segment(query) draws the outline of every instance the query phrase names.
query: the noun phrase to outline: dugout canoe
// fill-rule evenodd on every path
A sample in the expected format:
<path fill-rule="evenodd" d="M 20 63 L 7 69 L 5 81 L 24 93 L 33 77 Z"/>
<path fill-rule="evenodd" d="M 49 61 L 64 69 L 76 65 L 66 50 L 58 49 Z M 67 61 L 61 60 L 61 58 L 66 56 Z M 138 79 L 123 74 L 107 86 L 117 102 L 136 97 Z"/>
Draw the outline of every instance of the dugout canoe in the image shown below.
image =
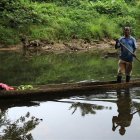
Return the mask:
<path fill-rule="evenodd" d="M 23 99 L 24 97 L 30 99 L 44 97 L 49 99 L 50 98 L 60 97 L 71 96 L 82 94 L 83 94 L 83 91 L 85 95 L 86 93 L 88 94 L 91 90 L 92 92 L 92 94 L 98 90 L 108 90 L 123 89 L 135 87 L 140 87 L 140 79 L 134 79 L 136 80 L 132 80 L 128 83 L 124 82 L 120 83 L 118 83 L 115 81 L 102 82 L 98 81 L 96 82 L 92 81 L 88 82 L 68 83 L 60 84 L 52 84 L 44 85 L 34 86 L 34 89 L 28 90 L 19 90 L 5 91 L 1 90 L 0 93 L 0 99 L 6 99 L 19 98 Z"/>

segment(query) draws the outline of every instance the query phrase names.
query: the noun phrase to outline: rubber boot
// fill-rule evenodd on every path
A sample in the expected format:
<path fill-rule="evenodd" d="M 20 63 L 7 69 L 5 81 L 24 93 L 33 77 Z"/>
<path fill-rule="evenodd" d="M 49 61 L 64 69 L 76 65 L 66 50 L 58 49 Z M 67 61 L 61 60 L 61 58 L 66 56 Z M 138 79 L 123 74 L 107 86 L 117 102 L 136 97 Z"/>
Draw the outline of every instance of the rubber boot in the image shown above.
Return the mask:
<path fill-rule="evenodd" d="M 130 76 L 126 76 L 126 82 L 129 82 L 130 80 Z"/>
<path fill-rule="evenodd" d="M 122 77 L 123 76 L 117 76 L 117 83 L 121 83 Z"/>

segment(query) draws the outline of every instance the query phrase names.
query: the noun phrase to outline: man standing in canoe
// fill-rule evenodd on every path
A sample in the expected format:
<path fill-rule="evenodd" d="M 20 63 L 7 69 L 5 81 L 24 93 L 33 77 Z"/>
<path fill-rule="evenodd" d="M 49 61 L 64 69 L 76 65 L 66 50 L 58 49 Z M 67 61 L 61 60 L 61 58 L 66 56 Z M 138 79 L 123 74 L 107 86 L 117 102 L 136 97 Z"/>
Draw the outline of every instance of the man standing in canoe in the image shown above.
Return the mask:
<path fill-rule="evenodd" d="M 124 27 L 123 31 L 124 35 L 120 39 L 116 40 L 115 49 L 121 48 L 120 49 L 120 54 L 119 58 L 120 58 L 118 63 L 118 67 L 117 82 L 120 83 L 121 83 L 123 73 L 124 75 L 125 73 L 126 78 L 126 82 L 129 82 L 130 80 L 131 73 L 132 71 L 132 67 L 133 57 L 135 57 L 134 53 L 135 53 L 137 47 L 136 43 L 136 39 L 135 38 L 131 36 L 131 28 L 129 27 Z"/>

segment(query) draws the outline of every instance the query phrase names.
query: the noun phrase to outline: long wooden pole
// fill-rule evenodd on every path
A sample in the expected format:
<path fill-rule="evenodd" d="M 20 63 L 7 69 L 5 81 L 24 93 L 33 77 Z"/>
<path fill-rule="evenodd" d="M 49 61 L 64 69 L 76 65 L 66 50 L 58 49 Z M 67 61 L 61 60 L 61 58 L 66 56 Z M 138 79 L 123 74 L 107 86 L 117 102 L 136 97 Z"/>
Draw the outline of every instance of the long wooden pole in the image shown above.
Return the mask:
<path fill-rule="evenodd" d="M 133 116 L 134 114 L 140 111 L 140 109 L 132 113 Z"/>
<path fill-rule="evenodd" d="M 132 54 L 134 58 L 140 62 L 140 61 L 133 52 L 130 51 L 123 43 L 119 41 L 120 44 Z"/>

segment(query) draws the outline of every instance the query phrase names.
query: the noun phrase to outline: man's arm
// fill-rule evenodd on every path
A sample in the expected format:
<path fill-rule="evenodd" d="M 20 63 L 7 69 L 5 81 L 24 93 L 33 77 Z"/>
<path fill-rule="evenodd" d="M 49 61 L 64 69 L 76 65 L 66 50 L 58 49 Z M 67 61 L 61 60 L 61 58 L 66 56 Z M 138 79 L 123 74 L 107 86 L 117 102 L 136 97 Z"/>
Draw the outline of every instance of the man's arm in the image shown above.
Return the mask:
<path fill-rule="evenodd" d="M 133 46 L 134 48 L 133 50 L 134 54 L 137 48 L 137 45 L 136 40 L 137 39 L 133 38 Z"/>
<path fill-rule="evenodd" d="M 116 125 L 115 127 L 116 120 L 119 118 L 117 116 L 113 116 L 112 121 L 112 131 L 115 131 L 116 129 L 119 125 Z"/>

